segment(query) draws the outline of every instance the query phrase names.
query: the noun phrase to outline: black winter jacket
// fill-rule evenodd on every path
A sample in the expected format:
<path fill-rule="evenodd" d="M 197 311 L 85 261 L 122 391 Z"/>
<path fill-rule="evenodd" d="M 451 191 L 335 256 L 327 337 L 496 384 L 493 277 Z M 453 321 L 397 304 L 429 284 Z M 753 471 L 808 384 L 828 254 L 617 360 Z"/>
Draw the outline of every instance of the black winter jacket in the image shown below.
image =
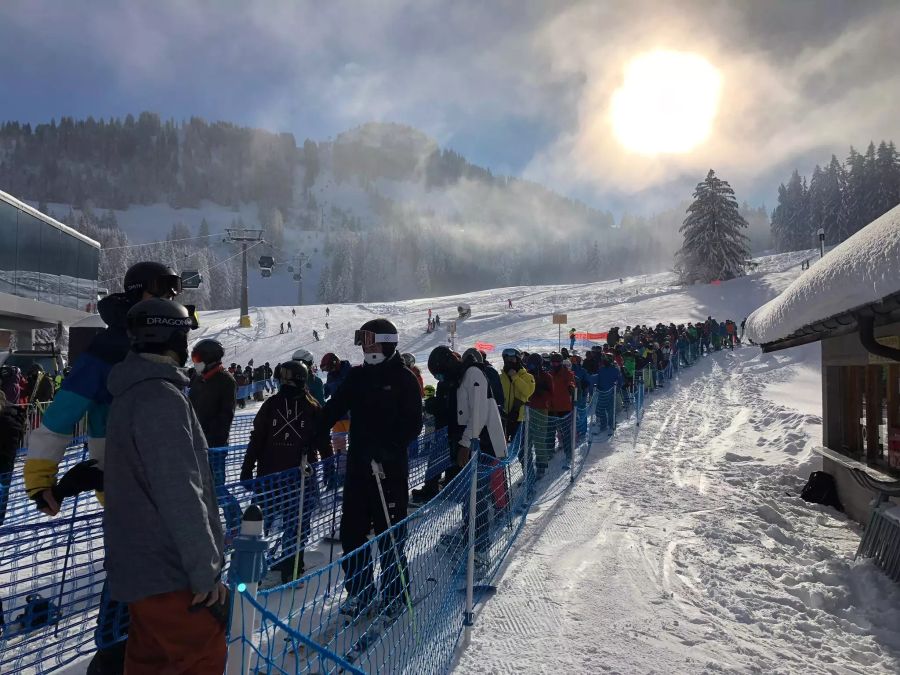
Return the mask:
<path fill-rule="evenodd" d="M 220 365 L 192 380 L 189 397 L 210 448 L 227 447 L 229 434 L 235 411 L 237 385 L 234 378 Z"/>
<path fill-rule="evenodd" d="M 327 434 L 334 424 L 349 412 L 352 420 L 349 437 L 348 471 L 361 470 L 368 471 L 372 459 L 381 462 L 387 472 L 390 466 L 399 472 L 408 472 L 408 447 L 418 436 L 422 429 L 422 401 L 417 377 L 403 364 L 399 354 L 395 353 L 379 365 L 365 365 L 353 367 L 345 380 L 327 403 L 324 410 L 324 423 L 319 432 Z"/>
<path fill-rule="evenodd" d="M 257 477 L 267 476 L 301 466 L 302 455 L 305 451 L 309 464 L 332 457 L 332 446 L 329 434 L 319 434 L 322 412 L 318 403 L 305 389 L 283 388 L 278 393 L 266 400 L 257 412 L 241 471 L 240 480 L 251 480 L 255 468 Z"/>

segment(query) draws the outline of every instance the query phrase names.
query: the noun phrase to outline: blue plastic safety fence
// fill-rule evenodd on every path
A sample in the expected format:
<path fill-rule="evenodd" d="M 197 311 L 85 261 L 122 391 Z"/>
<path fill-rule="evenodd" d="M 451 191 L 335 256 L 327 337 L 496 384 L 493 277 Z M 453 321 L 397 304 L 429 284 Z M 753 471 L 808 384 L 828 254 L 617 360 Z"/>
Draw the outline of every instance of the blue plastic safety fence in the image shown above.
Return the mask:
<path fill-rule="evenodd" d="M 303 578 L 240 601 L 257 606 L 253 630 L 238 631 L 236 639 L 250 649 L 259 672 L 395 672 L 444 672 L 461 634 L 471 620 L 466 607 L 465 579 L 472 568 L 476 602 L 493 581 L 533 505 L 559 497 L 582 471 L 592 441 L 601 440 L 634 410 L 636 424 L 644 413 L 647 397 L 677 375 L 674 364 L 638 371 L 631 386 L 609 392 L 595 391 L 566 416 L 530 413 L 512 441 L 506 459 L 497 460 L 485 449 L 450 481 L 433 500 L 357 550 L 329 564 L 319 560 Z M 22 487 L 23 452 L 18 453 L 14 472 L 0 477 L 0 493 L 6 488 L 6 513 L 0 528 L 0 598 L 4 623 L 0 643 L 0 672 L 51 672 L 95 650 L 95 630 L 102 645 L 116 642 L 127 634 L 127 615 L 100 597 L 103 587 L 102 512 L 93 494 L 66 501 L 59 517 L 51 520 L 38 513 Z M 255 503 L 264 515 L 261 539 L 265 570 L 270 571 L 338 534 L 344 509 L 343 478 L 346 471 L 346 453 L 311 466 L 302 478 L 299 469 L 240 482 L 240 469 L 254 416 L 243 414 L 235 417 L 228 447 L 210 451 L 222 517 L 232 538 L 239 528 L 241 511 Z M 433 425 L 409 449 L 409 490 L 446 471 L 454 465 L 445 431 L 433 432 Z M 62 472 L 88 455 L 82 438 L 74 439 L 60 467 Z M 340 616 L 340 604 L 361 593 L 367 609 L 348 621 Z M 700 340 L 687 343 L 677 355 L 680 367 L 688 367 L 701 357 Z M 401 598 L 402 609 L 384 599 Z M 297 486 L 304 483 L 302 505 Z"/>

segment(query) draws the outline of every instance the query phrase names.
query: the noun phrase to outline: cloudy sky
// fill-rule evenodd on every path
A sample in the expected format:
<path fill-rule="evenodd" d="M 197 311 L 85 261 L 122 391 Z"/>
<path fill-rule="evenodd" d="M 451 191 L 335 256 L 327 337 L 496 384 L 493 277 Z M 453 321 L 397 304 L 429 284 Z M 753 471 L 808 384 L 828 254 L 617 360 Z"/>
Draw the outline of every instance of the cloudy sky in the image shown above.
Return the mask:
<path fill-rule="evenodd" d="M 795 165 L 803 171 L 870 139 L 899 138 L 900 102 L 900 2 L 871 0 L 617 1 L 507 0 L 295 0 L 251 2 L 247 0 L 4 0 L 0 5 L 0 118 L 37 122 L 64 115 L 109 117 L 150 109 L 179 120 L 193 115 L 279 130 L 322 141 L 365 121 L 394 121 L 414 125 L 472 160 L 497 172 L 526 176 L 601 207 L 640 212 L 668 206 L 689 196 L 690 189 L 712 166 L 751 202 L 773 205 L 775 188 Z M 623 147 L 611 129 L 610 104 L 631 59 L 656 50 L 686 52 L 704 57 L 720 74 L 719 106 L 706 140 L 684 154 L 640 155 Z"/>

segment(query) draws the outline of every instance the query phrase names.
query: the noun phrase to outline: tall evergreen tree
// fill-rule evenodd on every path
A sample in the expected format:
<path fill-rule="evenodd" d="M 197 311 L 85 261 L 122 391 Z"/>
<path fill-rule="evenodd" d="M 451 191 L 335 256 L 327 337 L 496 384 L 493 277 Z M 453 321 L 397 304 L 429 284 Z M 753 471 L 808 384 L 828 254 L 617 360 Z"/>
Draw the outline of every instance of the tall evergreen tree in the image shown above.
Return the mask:
<path fill-rule="evenodd" d="M 701 282 L 708 283 L 717 279 L 730 279 L 742 274 L 749 255 L 749 241 L 743 231 L 748 227 L 746 220 L 740 215 L 734 192 L 729 184 L 715 176 L 714 170 L 710 169 L 705 180 L 698 184 L 693 194 L 695 200 L 687 209 L 688 214 L 680 230 L 684 237 L 684 244 L 676 255 L 676 265 L 687 283 Z"/>
<path fill-rule="evenodd" d="M 877 149 L 875 163 L 875 181 L 873 217 L 879 217 L 900 203 L 900 169 L 896 149 L 893 143 L 888 144 L 882 140 Z"/>
<path fill-rule="evenodd" d="M 851 146 L 849 155 L 846 161 L 846 185 L 842 197 L 842 211 L 841 215 L 842 229 L 845 238 L 859 231 L 866 223 L 864 219 L 866 214 L 865 203 L 865 158 Z"/>
<path fill-rule="evenodd" d="M 204 217 L 198 227 L 197 235 L 198 239 L 198 245 L 202 246 L 206 246 L 210 244 L 210 230 L 208 222 Z"/>
<path fill-rule="evenodd" d="M 861 227 L 863 227 L 876 218 L 881 215 L 878 211 L 878 178 L 876 156 L 876 150 L 874 142 L 870 142 L 863 159 L 863 200 L 861 204 L 863 210 Z"/>

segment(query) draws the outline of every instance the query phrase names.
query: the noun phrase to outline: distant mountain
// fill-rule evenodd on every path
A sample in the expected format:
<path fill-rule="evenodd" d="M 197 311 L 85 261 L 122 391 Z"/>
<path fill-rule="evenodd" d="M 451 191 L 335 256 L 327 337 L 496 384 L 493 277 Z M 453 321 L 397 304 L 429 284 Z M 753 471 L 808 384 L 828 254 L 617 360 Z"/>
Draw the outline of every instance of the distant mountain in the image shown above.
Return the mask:
<path fill-rule="evenodd" d="M 520 284 L 587 281 L 667 268 L 672 254 L 671 232 L 655 232 L 651 222 L 635 218 L 617 227 L 612 215 L 528 181 L 495 175 L 411 127 L 386 123 L 367 123 L 321 143 L 308 139 L 298 146 L 293 136 L 194 118 L 180 124 L 147 112 L 121 120 L 65 119 L 35 126 L 11 121 L 0 125 L 0 188 L 52 210 L 54 214 L 122 246 L 122 234 L 101 235 L 113 220 L 127 241 L 156 241 L 171 237 L 173 225 L 200 232 L 202 219 L 209 233 L 239 224 L 266 229 L 267 251 L 285 262 L 283 291 L 266 294 L 266 305 L 291 303 L 297 291 L 286 271 L 288 258 L 302 252 L 312 257 L 304 281 L 322 302 L 391 300 Z M 204 255 L 222 260 L 233 252 L 219 243 Z M 230 296 L 206 299 L 214 307 L 230 302 Z M 97 215 L 111 209 L 104 222 Z M 94 220 L 82 218 L 85 207 Z"/>

